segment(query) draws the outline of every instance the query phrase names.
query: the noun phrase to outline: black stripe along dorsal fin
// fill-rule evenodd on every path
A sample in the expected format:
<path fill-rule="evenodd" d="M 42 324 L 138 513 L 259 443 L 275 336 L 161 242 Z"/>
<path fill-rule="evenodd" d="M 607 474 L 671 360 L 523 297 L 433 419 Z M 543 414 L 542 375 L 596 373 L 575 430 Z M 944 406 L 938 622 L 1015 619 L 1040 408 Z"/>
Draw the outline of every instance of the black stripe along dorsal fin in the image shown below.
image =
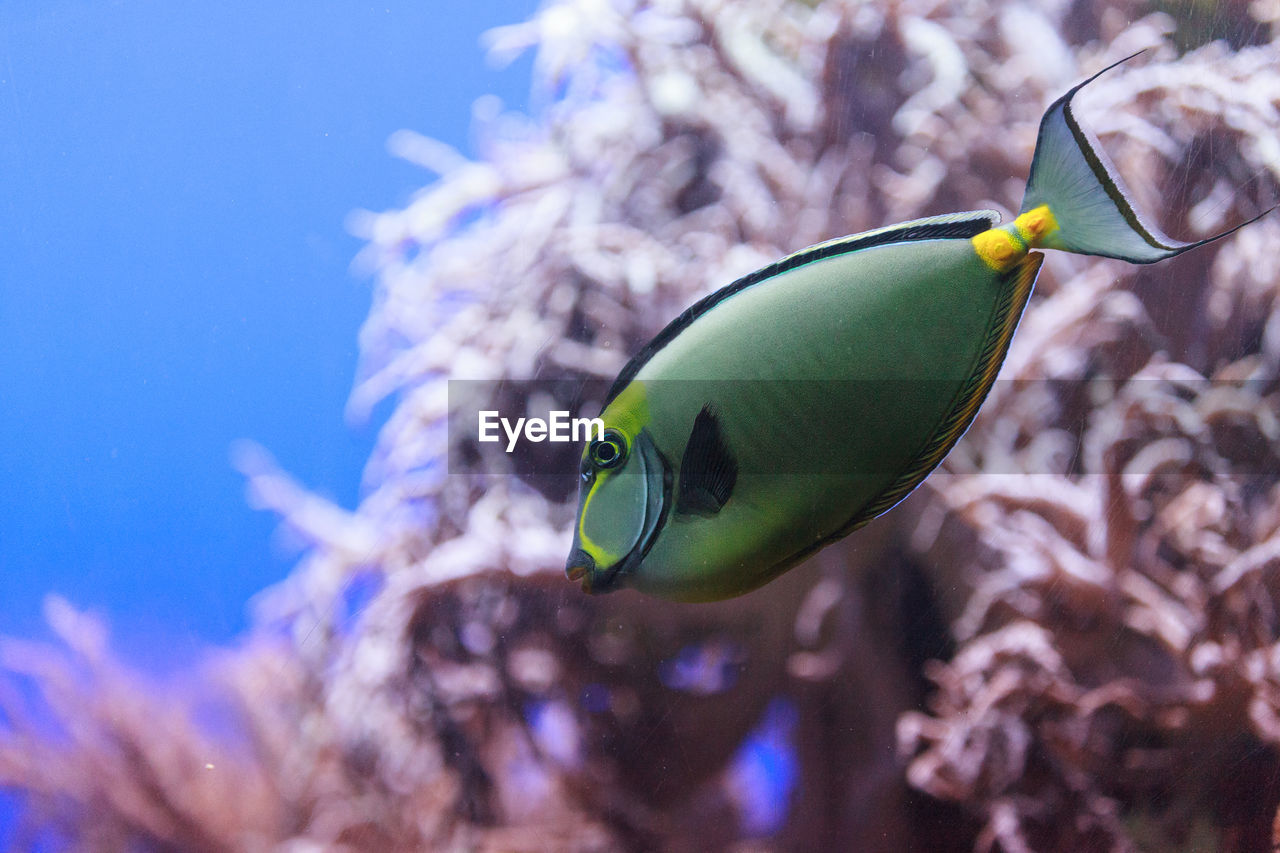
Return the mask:
<path fill-rule="evenodd" d="M 889 243 L 951 238 L 968 239 L 999 224 L 1000 216 L 996 211 L 983 210 L 929 217 L 840 238 L 806 248 L 755 271 L 704 297 L 677 316 L 627 363 L 612 385 L 604 403 L 605 407 L 618 395 L 652 357 L 701 316 L 729 297 L 757 284 L 809 263 Z"/>

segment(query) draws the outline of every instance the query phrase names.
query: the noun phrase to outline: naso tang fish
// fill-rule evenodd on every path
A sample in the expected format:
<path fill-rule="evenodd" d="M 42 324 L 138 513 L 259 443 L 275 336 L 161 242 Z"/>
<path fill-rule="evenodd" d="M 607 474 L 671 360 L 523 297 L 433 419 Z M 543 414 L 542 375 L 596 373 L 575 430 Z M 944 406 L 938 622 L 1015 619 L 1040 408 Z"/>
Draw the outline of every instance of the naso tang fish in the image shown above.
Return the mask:
<path fill-rule="evenodd" d="M 1043 248 L 1149 263 L 1172 257 L 1235 231 L 1190 243 L 1174 241 L 1140 218 L 1102 155 L 1072 115 L 1071 100 L 1098 72 L 1051 105 L 1041 121 L 1024 200 L 1015 221 L 1001 226 L 995 211 L 977 211 L 924 218 L 826 242 L 790 255 L 703 298 L 676 318 L 626 365 L 606 396 L 603 437 L 586 446 L 581 461 L 580 503 L 566 573 L 594 594 L 627 587 L 670 599 L 696 601 L 723 599 L 751 591 L 894 506 L 922 481 L 964 433 L 994 381 L 1040 268 Z"/>

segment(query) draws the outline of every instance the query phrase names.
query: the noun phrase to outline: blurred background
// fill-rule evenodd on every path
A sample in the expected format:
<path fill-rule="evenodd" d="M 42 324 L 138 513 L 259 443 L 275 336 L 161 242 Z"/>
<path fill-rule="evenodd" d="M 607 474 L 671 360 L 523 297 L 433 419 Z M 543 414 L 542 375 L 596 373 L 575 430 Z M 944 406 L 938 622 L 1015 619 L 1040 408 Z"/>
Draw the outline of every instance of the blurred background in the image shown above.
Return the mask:
<path fill-rule="evenodd" d="M 473 100 L 492 93 L 513 109 L 527 108 L 530 60 L 498 70 L 483 56 L 481 32 L 531 15 L 537 0 L 494 0 L 482 3 L 223 3 L 195 8 L 150 0 L 15 0 L 0 5 L 0 635 L 46 636 L 40 601 L 51 590 L 106 616 L 123 658 L 158 675 L 184 667 L 208 642 L 224 643 L 244 629 L 249 596 L 283 577 L 298 554 L 285 539 L 272 540 L 276 519 L 250 508 L 229 452 L 239 438 L 261 442 L 302 480 L 341 504 L 353 507 L 381 413 L 362 425 L 343 421 L 356 367 L 356 333 L 370 306 L 370 282 L 349 267 L 361 243 L 343 228 L 352 210 L 403 204 L 426 179 L 422 170 L 386 154 L 389 135 L 410 126 L 467 151 Z"/>
<path fill-rule="evenodd" d="M 467 150 L 472 102 L 492 93 L 517 110 L 528 104 L 529 60 L 498 72 L 483 56 L 481 32 L 529 16 L 537 0 L 497 0 L 480 4 L 386 3 L 227 3 L 201 10 L 148 0 L 19 2 L 0 4 L 0 401 L 0 633 L 27 635 L 43 631 L 40 601 L 51 590 L 107 615 L 127 659 L 158 671 L 177 667 L 208 641 L 226 641 L 244 628 L 247 598 L 284 575 L 297 553 L 269 540 L 276 521 L 246 505 L 243 479 L 228 460 L 233 442 L 244 437 L 264 444 L 303 481 L 345 506 L 353 506 L 378 423 L 347 424 L 342 415 L 356 369 L 356 333 L 370 306 L 370 284 L 348 268 L 361 243 L 343 228 L 352 210 L 403 204 L 426 179 L 422 170 L 386 154 L 391 133 L 410 127 Z"/>

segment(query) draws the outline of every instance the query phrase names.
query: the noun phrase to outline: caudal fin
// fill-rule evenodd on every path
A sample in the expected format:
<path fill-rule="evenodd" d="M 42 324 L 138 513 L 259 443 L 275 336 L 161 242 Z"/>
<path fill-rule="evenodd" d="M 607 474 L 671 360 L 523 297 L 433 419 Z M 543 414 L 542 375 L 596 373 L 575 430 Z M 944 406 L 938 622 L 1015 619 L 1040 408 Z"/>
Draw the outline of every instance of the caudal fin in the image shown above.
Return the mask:
<path fill-rule="evenodd" d="M 1079 253 L 1123 259 L 1135 263 L 1152 263 L 1217 240 L 1267 214 L 1269 210 L 1212 237 L 1190 243 L 1174 240 L 1140 217 L 1122 186 L 1118 174 L 1095 139 L 1080 126 L 1071 109 L 1072 96 L 1095 78 L 1138 54 L 1134 54 L 1108 66 L 1072 88 L 1049 107 L 1042 119 L 1020 215 L 1046 207 L 1056 228 L 1039 240 L 1037 245 Z"/>

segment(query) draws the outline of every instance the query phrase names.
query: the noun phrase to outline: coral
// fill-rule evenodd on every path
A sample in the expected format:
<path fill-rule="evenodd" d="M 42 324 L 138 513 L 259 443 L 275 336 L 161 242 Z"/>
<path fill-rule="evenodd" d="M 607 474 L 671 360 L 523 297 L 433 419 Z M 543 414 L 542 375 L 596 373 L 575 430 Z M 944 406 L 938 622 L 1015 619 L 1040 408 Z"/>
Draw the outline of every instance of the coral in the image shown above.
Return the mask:
<path fill-rule="evenodd" d="M 125 850 L 144 838 L 157 849 L 204 851 L 263 849 L 288 826 L 277 774 L 289 749 L 297 705 L 298 667 L 292 656 L 261 644 L 247 648 L 231 668 L 209 663 L 209 682 L 221 688 L 204 712 L 237 719 L 248 742 L 238 743 L 214 737 L 195 721 L 194 707 L 156 702 L 155 691 L 110 658 L 103 623 L 52 596 L 46 604 L 46 619 L 66 647 L 64 651 L 6 638 L 0 646 L 0 665 L 8 675 L 29 678 L 28 690 L 9 677 L 0 696 L 0 784 L 20 786 L 29 801 L 28 830 L 16 840 L 15 849 L 27 846 L 43 849 L 41 838 L 60 838 L 60 850 Z"/>
<path fill-rule="evenodd" d="M 1075 256 L 1050 258 L 999 382 L 966 438 L 922 488 L 898 509 L 755 594 L 715 605 L 677 606 L 625 594 L 588 599 L 562 578 L 575 464 L 550 448 L 513 463 L 447 428 L 451 401 L 466 391 L 511 414 L 583 405 L 644 341 L 705 290 L 808 243 L 919 215 L 985 207 L 1016 210 L 1042 108 L 1085 74 L 1141 48 L 1147 55 L 1096 81 L 1080 104 L 1145 209 L 1178 237 L 1205 235 L 1274 204 L 1280 184 L 1280 15 L 1274 3 L 1226 4 L 1216 13 L 1234 42 L 1198 42 L 1204 11 L 1125 4 L 675 0 L 563 0 L 490 38 L 497 57 L 536 47 L 536 118 L 526 121 L 478 104 L 478 160 L 405 131 L 392 149 L 439 176 L 402 210 L 352 217 L 377 283 L 348 414 L 358 419 L 393 397 L 358 508 L 348 512 L 306 492 L 257 447 L 237 452 L 255 503 L 278 513 L 311 547 L 289 579 L 258 598 L 254 636 L 216 661 L 219 726 L 200 725 L 202 703 L 172 690 L 142 689 L 105 653 L 96 623 L 54 604 L 67 650 L 5 645 L 4 667 L 28 675 L 53 709 L 59 732 L 38 731 L 22 694 L 0 696 L 0 782 L 25 790 L 33 812 L 83 849 L 482 850 L 728 849 L 999 850 L 1267 849 L 1276 808 L 1280 682 L 1276 531 L 1278 395 L 1276 216 L 1217 244 L 1149 269 Z M 522 398 L 506 380 L 553 380 L 551 398 Z"/>

